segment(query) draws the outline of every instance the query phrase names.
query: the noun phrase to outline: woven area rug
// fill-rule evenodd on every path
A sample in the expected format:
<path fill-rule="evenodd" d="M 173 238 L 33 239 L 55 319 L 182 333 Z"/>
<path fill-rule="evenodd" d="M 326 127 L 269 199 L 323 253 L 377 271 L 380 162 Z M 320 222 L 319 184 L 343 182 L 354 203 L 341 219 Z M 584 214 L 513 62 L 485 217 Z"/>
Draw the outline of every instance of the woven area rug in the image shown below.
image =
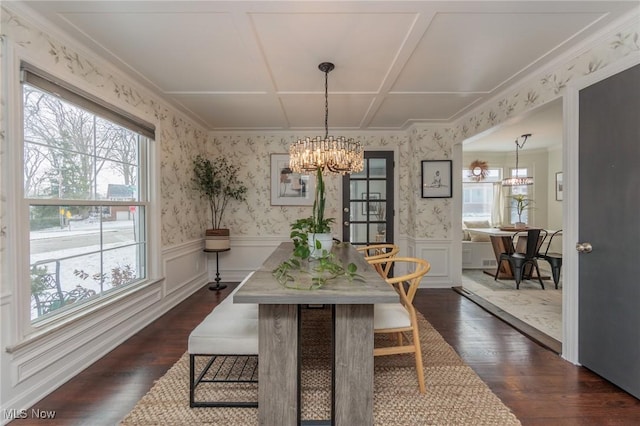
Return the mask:
<path fill-rule="evenodd" d="M 427 390 L 425 395 L 419 393 L 413 355 L 395 355 L 375 358 L 374 396 L 374 418 L 377 425 L 520 425 L 515 416 L 444 340 L 440 334 L 419 314 L 419 324 Z M 197 424 L 220 425 L 257 425 L 257 408 L 189 408 L 189 358 L 186 352 L 167 373 L 155 383 L 152 388 L 123 420 L 121 425 L 188 425 Z M 329 309 L 303 309 L 302 324 L 302 420 L 321 420 L 330 418 L 330 347 L 331 325 Z M 208 384 L 197 394 L 197 398 L 211 398 L 240 397 L 257 400 L 257 384 L 232 385 L 222 384 Z M 384 336 L 376 339 L 376 345 L 388 344 Z"/>

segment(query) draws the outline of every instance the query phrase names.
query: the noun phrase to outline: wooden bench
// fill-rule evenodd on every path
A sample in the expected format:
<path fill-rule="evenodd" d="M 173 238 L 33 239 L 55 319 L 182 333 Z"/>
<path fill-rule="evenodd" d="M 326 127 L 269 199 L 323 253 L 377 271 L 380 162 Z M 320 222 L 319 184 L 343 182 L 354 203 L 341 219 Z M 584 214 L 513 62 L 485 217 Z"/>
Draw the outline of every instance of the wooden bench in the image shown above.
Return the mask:
<path fill-rule="evenodd" d="M 196 388 L 203 383 L 258 383 L 258 306 L 251 304 L 233 304 L 233 295 L 251 276 L 253 271 L 191 332 L 188 342 L 188 350 L 190 357 L 190 407 L 258 407 L 257 401 L 196 401 Z M 201 367 L 202 362 L 197 362 L 203 358 L 207 359 Z"/>

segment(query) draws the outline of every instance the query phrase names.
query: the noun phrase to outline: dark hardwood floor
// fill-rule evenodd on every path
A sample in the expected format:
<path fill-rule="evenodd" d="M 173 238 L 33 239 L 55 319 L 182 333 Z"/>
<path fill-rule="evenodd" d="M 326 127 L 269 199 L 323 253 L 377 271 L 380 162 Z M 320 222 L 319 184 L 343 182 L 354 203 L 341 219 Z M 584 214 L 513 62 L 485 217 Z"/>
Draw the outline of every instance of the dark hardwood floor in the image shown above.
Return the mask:
<path fill-rule="evenodd" d="M 525 425 L 640 425 L 640 401 L 587 370 L 570 364 L 551 351 L 541 346 L 451 289 L 419 290 L 415 300 L 416 306 L 461 356 Z M 188 335 L 204 316 L 232 290 L 232 285 L 218 294 L 205 287 L 38 403 L 32 408 L 56 411 L 55 419 L 44 421 L 50 425 L 116 425 L 150 388 L 155 380 L 162 376 L 186 350 Z M 11 422 L 16 425 L 43 424 L 42 420 L 25 419 Z"/>

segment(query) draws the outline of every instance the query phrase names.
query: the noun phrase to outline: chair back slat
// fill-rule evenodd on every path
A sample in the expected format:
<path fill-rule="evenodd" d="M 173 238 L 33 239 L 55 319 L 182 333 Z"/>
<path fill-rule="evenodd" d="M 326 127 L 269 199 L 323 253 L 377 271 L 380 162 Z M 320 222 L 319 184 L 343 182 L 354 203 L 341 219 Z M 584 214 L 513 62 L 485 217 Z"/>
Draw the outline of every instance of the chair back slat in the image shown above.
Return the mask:
<path fill-rule="evenodd" d="M 387 259 L 395 257 L 399 251 L 399 247 L 397 245 L 389 243 L 382 244 L 378 244 L 360 247 L 356 248 L 356 250 L 363 253 L 365 258 L 370 264 L 372 260 L 383 259 Z M 374 267 L 380 276 L 386 279 L 390 274 L 393 264 L 392 262 L 383 262 L 374 264 Z"/>
<path fill-rule="evenodd" d="M 531 257 L 535 256 L 538 250 L 539 245 L 540 229 L 532 229 L 527 231 L 527 248 L 525 253 L 526 257 Z"/>

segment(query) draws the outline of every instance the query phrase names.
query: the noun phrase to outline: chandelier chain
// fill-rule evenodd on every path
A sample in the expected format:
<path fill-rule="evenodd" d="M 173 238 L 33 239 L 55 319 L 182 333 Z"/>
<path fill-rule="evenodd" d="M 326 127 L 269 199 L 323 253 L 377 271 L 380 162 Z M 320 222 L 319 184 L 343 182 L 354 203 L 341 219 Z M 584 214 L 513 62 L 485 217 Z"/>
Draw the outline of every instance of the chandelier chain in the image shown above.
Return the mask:
<path fill-rule="evenodd" d="M 520 177 L 519 160 L 519 149 L 523 148 L 528 138 L 532 134 L 524 134 L 520 137 L 524 138 L 520 144 L 518 137 L 515 141 L 516 146 L 515 159 L 515 173 L 516 175 L 502 180 L 502 186 L 510 186 L 533 185 L 533 177 Z"/>
<path fill-rule="evenodd" d="M 325 128 L 325 141 L 328 137 L 328 116 L 329 112 L 328 105 L 328 76 L 329 70 L 325 70 L 325 118 L 324 122 Z"/>

